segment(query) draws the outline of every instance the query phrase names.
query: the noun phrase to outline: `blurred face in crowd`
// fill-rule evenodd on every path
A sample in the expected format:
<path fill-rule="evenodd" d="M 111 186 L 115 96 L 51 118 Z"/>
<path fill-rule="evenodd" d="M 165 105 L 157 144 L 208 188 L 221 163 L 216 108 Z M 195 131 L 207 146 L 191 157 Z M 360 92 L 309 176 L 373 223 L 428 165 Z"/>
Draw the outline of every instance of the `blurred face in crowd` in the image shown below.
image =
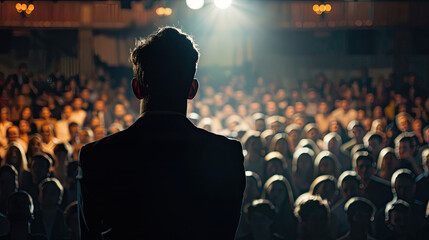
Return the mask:
<path fill-rule="evenodd" d="M 313 129 L 309 130 L 306 134 L 306 138 L 309 139 L 314 140 L 312 141 L 317 140 L 316 138 L 318 134 L 316 129 Z"/>
<path fill-rule="evenodd" d="M 379 154 L 383 147 L 383 146 L 379 139 L 377 139 L 373 138 L 368 141 L 369 143 L 368 149 L 370 150 L 372 154 L 374 159 L 377 159 Z"/>
<path fill-rule="evenodd" d="M 380 106 L 376 106 L 373 111 L 373 117 L 374 119 L 378 119 L 382 118 L 383 114 L 383 111 L 381 107 Z"/>
<path fill-rule="evenodd" d="M 341 193 L 343 198 L 347 201 L 353 197 L 355 197 L 359 196 L 360 187 L 360 183 L 358 183 L 358 181 L 350 179 L 343 182 L 342 185 Z"/>
<path fill-rule="evenodd" d="M 408 211 L 404 210 L 400 209 L 402 210 L 397 209 L 399 210 L 394 210 L 390 212 L 390 214 L 389 223 L 393 226 L 396 233 L 401 234 L 406 234 L 408 229 L 409 215 L 410 215 Z"/>
<path fill-rule="evenodd" d="M 96 141 L 105 137 L 106 135 L 106 131 L 104 127 L 99 126 L 95 128 L 94 131 L 94 140 Z"/>
<path fill-rule="evenodd" d="M 247 117 L 247 109 L 245 105 L 239 105 L 238 108 L 238 114 L 242 117 Z"/>
<path fill-rule="evenodd" d="M 267 197 L 273 204 L 275 206 L 278 208 L 280 208 L 286 199 L 287 193 L 286 189 L 283 183 L 282 183 L 278 181 L 274 181 L 267 189 L 268 197 Z"/>
<path fill-rule="evenodd" d="M 19 136 L 19 128 L 17 126 L 13 126 L 9 128 L 8 127 L 7 134 L 8 142 L 13 142 L 17 140 L 18 140 Z"/>
<path fill-rule="evenodd" d="M 306 154 L 302 154 L 298 159 L 297 164 L 297 172 L 303 173 L 303 175 L 308 176 L 312 175 L 313 173 L 313 163 L 311 157 Z"/>
<path fill-rule="evenodd" d="M 263 145 L 260 138 L 250 137 L 247 144 L 247 150 L 249 154 L 254 154 L 261 155 L 262 153 Z"/>
<path fill-rule="evenodd" d="M 19 123 L 19 127 L 20 133 L 24 134 L 28 134 L 31 130 L 30 126 L 27 120 L 20 120 Z"/>
<path fill-rule="evenodd" d="M 94 110 L 97 111 L 104 111 L 105 107 L 104 101 L 100 100 L 97 100 L 94 105 Z"/>
<path fill-rule="evenodd" d="M 331 203 L 334 201 L 335 195 L 335 188 L 333 184 L 333 183 L 326 181 L 321 183 L 320 183 L 315 192 L 315 195 L 319 195 L 321 198 L 326 200 Z"/>
<path fill-rule="evenodd" d="M 261 119 L 259 119 L 255 121 L 255 129 L 256 131 L 260 131 L 261 132 L 265 130 L 266 124 L 265 126 L 265 121 Z"/>
<path fill-rule="evenodd" d="M 266 113 L 269 115 L 273 115 L 277 114 L 277 106 L 275 102 L 273 101 L 269 101 L 266 105 Z"/>
<path fill-rule="evenodd" d="M 396 191 L 396 196 L 400 199 L 407 201 L 408 203 L 412 203 L 414 198 L 415 189 L 415 185 L 413 180 L 407 177 L 398 177 L 396 180 L 394 187 L 395 193 Z"/>
<path fill-rule="evenodd" d="M 51 116 L 51 112 L 49 108 L 47 107 L 43 107 L 40 114 L 40 118 L 48 120 L 46 119 L 49 119 Z"/>
<path fill-rule="evenodd" d="M 83 89 L 81 93 L 81 97 L 84 101 L 88 101 L 89 99 L 89 94 L 90 96 L 89 91 L 88 89 Z"/>
<path fill-rule="evenodd" d="M 132 125 L 134 123 L 134 119 L 132 114 L 126 114 L 124 117 L 124 121 L 126 126 L 128 127 Z"/>
<path fill-rule="evenodd" d="M 400 160 L 401 159 L 407 159 L 411 157 L 412 157 L 411 146 L 409 145 L 411 145 L 409 141 L 402 141 L 398 143 L 397 143 L 395 147 L 395 150 Z"/>
<path fill-rule="evenodd" d="M 75 98 L 73 102 L 73 107 L 75 111 L 81 110 L 82 108 L 82 103 L 83 103 L 81 98 Z"/>
<path fill-rule="evenodd" d="M 335 166 L 332 159 L 327 157 L 324 157 L 320 162 L 318 168 L 319 166 L 319 175 L 331 175 L 335 176 Z"/>
<path fill-rule="evenodd" d="M 283 166 L 280 160 L 272 160 L 268 162 L 266 166 L 266 178 L 268 178 L 276 174 L 280 174 L 279 175 L 283 174 Z"/>
<path fill-rule="evenodd" d="M 71 115 L 73 110 L 71 106 L 70 105 L 66 105 L 65 107 L 64 105 L 63 114 L 64 119 L 69 119 Z"/>
<path fill-rule="evenodd" d="M 116 104 L 114 110 L 114 114 L 116 119 L 122 119 L 126 113 L 124 106 L 121 104 Z"/>
<path fill-rule="evenodd" d="M 93 135 L 89 133 L 88 130 L 84 130 L 86 129 L 79 131 L 79 139 L 81 144 L 86 144 L 92 141 L 92 136 L 90 135 Z"/>
<path fill-rule="evenodd" d="M 6 108 L 1 108 L 0 117 L 1 119 L 0 120 L 3 121 L 7 121 L 9 118 L 9 110 Z"/>
<path fill-rule="evenodd" d="M 335 121 L 331 121 L 333 122 L 330 122 L 329 126 L 329 130 L 330 132 L 334 132 L 339 133 L 339 126 L 337 122 Z"/>
<path fill-rule="evenodd" d="M 41 152 L 41 143 L 39 138 L 34 138 L 29 144 L 29 148 L 30 148 L 33 154 Z"/>
<path fill-rule="evenodd" d="M 29 119 L 32 115 L 31 109 L 28 107 L 26 108 L 24 108 L 22 114 L 22 119 L 26 119 L 25 120 Z"/>
<path fill-rule="evenodd" d="M 420 119 L 417 119 L 413 121 L 412 126 L 412 130 L 417 133 L 420 133 L 422 128 L 422 123 Z"/>
<path fill-rule="evenodd" d="M 328 149 L 330 152 L 337 153 L 340 149 L 340 147 L 338 141 L 334 138 L 332 138 L 328 143 Z"/>
<path fill-rule="evenodd" d="M 289 142 L 294 144 L 295 147 L 298 143 L 298 132 L 294 130 L 292 130 L 287 136 L 287 138 Z"/>
<path fill-rule="evenodd" d="M 285 111 L 285 116 L 287 119 L 291 119 L 292 117 L 295 113 L 295 108 L 292 106 L 288 106 Z"/>
<path fill-rule="evenodd" d="M 398 128 L 402 131 L 407 131 L 409 128 L 408 121 L 406 117 L 405 116 L 401 116 L 400 118 L 399 116 L 399 124 Z"/>
<path fill-rule="evenodd" d="M 373 176 L 375 172 L 375 170 L 371 161 L 371 160 L 364 158 L 359 160 L 358 159 L 355 170 L 357 174 L 361 177 L 361 179 L 365 182 L 369 180 L 371 176 Z"/>
<path fill-rule="evenodd" d="M 295 103 L 295 110 L 297 113 L 301 113 L 305 111 L 305 106 L 303 102 L 299 101 Z"/>
<path fill-rule="evenodd" d="M 250 105 L 250 114 L 261 112 L 262 108 L 261 110 L 261 106 L 260 103 L 256 102 L 252 102 Z"/>
<path fill-rule="evenodd" d="M 328 109 L 327 103 L 325 102 L 320 102 L 319 107 L 318 109 L 319 113 L 323 114 L 327 113 Z"/>
<path fill-rule="evenodd" d="M 42 140 L 47 143 L 48 142 L 50 141 L 53 136 L 53 133 L 51 127 L 48 125 L 43 125 L 41 128 L 41 130 Z"/>
<path fill-rule="evenodd" d="M 10 164 L 16 167 L 21 161 L 21 157 L 22 157 L 20 152 L 18 148 L 14 146 L 11 146 L 6 154 L 6 163 Z"/>

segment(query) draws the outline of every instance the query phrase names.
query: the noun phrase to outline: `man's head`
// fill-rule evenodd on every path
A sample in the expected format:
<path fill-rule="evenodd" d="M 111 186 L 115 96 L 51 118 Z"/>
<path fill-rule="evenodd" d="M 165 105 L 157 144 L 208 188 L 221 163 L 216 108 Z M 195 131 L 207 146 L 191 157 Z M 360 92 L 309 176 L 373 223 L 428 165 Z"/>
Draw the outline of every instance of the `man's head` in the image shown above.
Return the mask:
<path fill-rule="evenodd" d="M 414 199 L 414 195 L 416 186 L 415 185 L 415 176 L 409 169 L 401 168 L 403 169 L 398 169 L 392 176 L 391 183 L 392 187 L 392 191 L 397 198 L 406 201 L 410 204 Z"/>
<path fill-rule="evenodd" d="M 329 220 L 330 210 L 327 200 L 323 200 L 318 196 L 311 196 L 306 199 L 301 201 L 295 209 L 294 212 L 300 223 L 301 227 L 301 232 L 308 236 L 307 239 L 313 239 L 317 238 L 324 239 L 322 238 L 327 235 L 327 230 Z"/>
<path fill-rule="evenodd" d="M 375 173 L 375 164 L 372 157 L 369 153 L 365 151 L 361 151 L 353 155 L 352 164 L 357 174 L 361 177 L 362 181 L 366 182 L 369 181 L 370 177 L 374 175 Z"/>
<path fill-rule="evenodd" d="M 131 58 L 135 77 L 132 82 L 132 85 L 135 96 L 139 99 L 143 99 L 150 101 L 154 98 L 158 101 L 164 98 L 175 99 L 192 99 L 197 92 L 198 84 L 194 77 L 196 72 L 199 55 L 196 45 L 191 37 L 179 29 L 172 27 L 164 27 L 140 42 L 131 54 Z"/>
<path fill-rule="evenodd" d="M 61 203 L 64 190 L 62 185 L 58 179 L 54 178 L 45 178 L 39 185 L 39 201 L 42 208 L 49 209 L 56 208 L 57 205 Z"/>
<path fill-rule="evenodd" d="M 350 224 L 352 231 L 363 232 L 367 233 L 370 228 L 370 224 L 372 219 L 373 219 L 376 208 L 370 201 L 364 198 L 359 197 L 355 197 L 347 201 L 344 208 L 347 214 L 347 219 Z"/>
<path fill-rule="evenodd" d="M 19 137 L 20 135 L 19 128 L 16 126 L 10 126 L 6 131 L 6 137 L 9 143 L 16 141 Z"/>
<path fill-rule="evenodd" d="M 54 137 L 53 127 L 51 123 L 46 122 L 44 123 L 43 123 L 40 129 L 40 132 L 42 136 L 42 140 L 47 143 Z"/>
<path fill-rule="evenodd" d="M 398 200 L 393 202 L 388 203 L 385 209 L 385 221 L 393 228 L 396 233 L 406 234 L 408 229 L 410 214 L 410 205 L 406 202 L 402 200 Z"/>
<path fill-rule="evenodd" d="M 355 197 L 359 196 L 359 195 L 361 180 L 360 176 L 355 172 L 353 171 L 345 171 L 339 176 L 338 183 L 338 187 L 341 191 L 341 196 L 346 200 L 352 199 L 350 198 Z"/>
<path fill-rule="evenodd" d="M 411 157 L 412 157 L 412 148 L 411 150 L 412 145 L 411 138 L 406 135 L 408 134 L 402 133 L 395 138 L 395 151 L 399 159 L 407 159 Z"/>
<path fill-rule="evenodd" d="M 48 155 L 43 153 L 40 153 L 33 156 L 31 164 L 31 170 L 33 181 L 34 184 L 38 184 L 43 180 L 48 177 L 50 169 L 53 165 L 53 161 Z"/>

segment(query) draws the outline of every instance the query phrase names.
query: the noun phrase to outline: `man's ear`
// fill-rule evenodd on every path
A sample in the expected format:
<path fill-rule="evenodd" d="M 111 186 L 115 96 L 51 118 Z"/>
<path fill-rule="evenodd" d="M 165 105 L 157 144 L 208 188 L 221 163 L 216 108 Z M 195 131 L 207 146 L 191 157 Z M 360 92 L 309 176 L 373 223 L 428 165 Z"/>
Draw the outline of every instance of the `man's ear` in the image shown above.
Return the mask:
<path fill-rule="evenodd" d="M 193 79 L 192 83 L 190 87 L 188 95 L 188 99 L 190 100 L 194 98 L 198 90 L 199 84 L 197 80 L 198 79 Z"/>
<path fill-rule="evenodd" d="M 143 98 L 140 85 L 137 79 L 135 78 L 133 78 L 131 83 L 133 92 L 136 98 L 140 100 L 141 99 Z"/>

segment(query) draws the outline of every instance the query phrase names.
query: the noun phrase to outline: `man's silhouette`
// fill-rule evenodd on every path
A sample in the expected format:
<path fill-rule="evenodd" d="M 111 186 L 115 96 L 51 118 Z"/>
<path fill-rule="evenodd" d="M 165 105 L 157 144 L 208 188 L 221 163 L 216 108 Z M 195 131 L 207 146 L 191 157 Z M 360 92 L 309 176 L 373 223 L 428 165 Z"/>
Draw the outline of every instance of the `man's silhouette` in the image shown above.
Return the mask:
<path fill-rule="evenodd" d="M 132 86 L 135 96 L 141 100 L 141 117 L 128 129 L 85 146 L 81 149 L 78 193 L 81 239 L 233 239 L 239 219 L 243 193 L 245 185 L 242 150 L 239 143 L 195 127 L 186 117 L 187 100 L 194 97 L 198 88 L 198 82 L 194 78 L 199 54 L 191 37 L 175 28 L 165 27 L 146 39 L 136 47 L 131 56 L 135 77 L 132 81 Z"/>

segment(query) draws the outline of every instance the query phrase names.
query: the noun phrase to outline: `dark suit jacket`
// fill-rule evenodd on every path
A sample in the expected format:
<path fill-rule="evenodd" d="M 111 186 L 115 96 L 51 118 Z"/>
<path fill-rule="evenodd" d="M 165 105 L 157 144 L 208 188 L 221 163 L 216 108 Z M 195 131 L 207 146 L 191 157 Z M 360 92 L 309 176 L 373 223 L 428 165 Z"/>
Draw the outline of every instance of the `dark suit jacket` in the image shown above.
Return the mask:
<path fill-rule="evenodd" d="M 80 168 L 78 176 L 78 194 L 81 234 L 82 239 L 109 239 L 233 239 L 239 220 L 245 181 L 242 150 L 241 145 L 237 142 L 195 127 L 183 114 L 169 112 L 147 112 L 128 129 L 85 146 L 80 151 Z"/>

